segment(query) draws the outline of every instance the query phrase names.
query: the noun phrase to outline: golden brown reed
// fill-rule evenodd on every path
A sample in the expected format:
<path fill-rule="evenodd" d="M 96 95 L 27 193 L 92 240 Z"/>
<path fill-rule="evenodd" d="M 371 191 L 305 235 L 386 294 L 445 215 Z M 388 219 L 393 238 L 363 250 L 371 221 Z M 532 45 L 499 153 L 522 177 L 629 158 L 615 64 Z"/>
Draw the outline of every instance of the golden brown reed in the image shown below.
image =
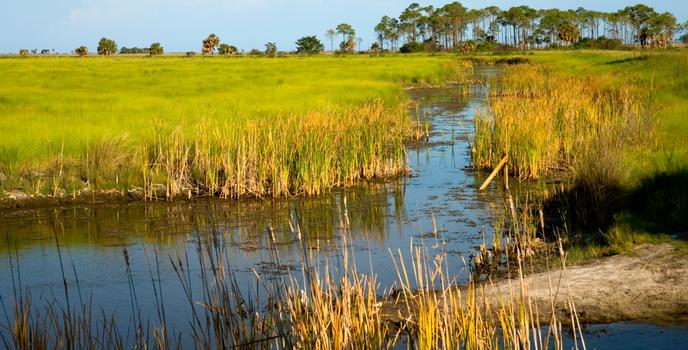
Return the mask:
<path fill-rule="evenodd" d="M 487 108 L 478 112 L 475 119 L 475 131 L 472 152 L 474 166 L 482 168 L 493 168 L 506 153 L 509 157 L 508 167 L 512 173 L 522 179 L 533 179 L 560 171 L 582 172 L 601 164 L 601 160 L 619 156 L 620 149 L 647 144 L 652 138 L 652 129 L 645 103 L 647 94 L 632 85 L 614 86 L 608 83 L 611 79 L 603 74 L 578 77 L 565 75 L 551 68 L 539 65 L 521 65 L 504 68 L 503 78 L 493 83 L 490 100 Z"/>

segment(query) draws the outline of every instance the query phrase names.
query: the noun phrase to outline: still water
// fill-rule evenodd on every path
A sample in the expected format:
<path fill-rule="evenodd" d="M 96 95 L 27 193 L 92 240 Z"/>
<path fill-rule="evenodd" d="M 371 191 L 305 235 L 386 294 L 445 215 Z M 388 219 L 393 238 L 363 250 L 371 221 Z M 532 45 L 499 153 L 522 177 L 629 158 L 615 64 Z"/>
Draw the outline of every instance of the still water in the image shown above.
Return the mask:
<path fill-rule="evenodd" d="M 244 293 L 256 290 L 256 274 L 265 278 L 278 277 L 288 273 L 298 275 L 303 251 L 319 260 L 328 259 L 335 262 L 341 260 L 343 221 L 348 223 L 346 237 L 359 272 L 374 272 L 382 290 L 394 287 L 397 277 L 389 252 L 408 254 L 410 245 L 422 245 L 430 256 L 446 252 L 451 274 L 464 281 L 468 275 L 464 261 L 481 243 L 492 239 L 492 224 L 504 206 L 504 194 L 498 184 L 481 193 L 476 190 L 486 176 L 470 170 L 470 140 L 474 112 L 485 104 L 484 89 L 478 87 L 468 96 L 460 89 L 417 89 L 408 91 L 418 106 L 412 111 L 420 120 L 429 122 L 431 134 L 427 142 L 407 146 L 411 176 L 384 182 L 368 182 L 353 188 L 335 190 L 320 197 L 259 201 L 255 200 L 227 201 L 208 199 L 171 203 L 104 204 L 1 212 L 0 217 L 0 294 L 5 302 L 10 301 L 18 290 L 29 289 L 34 301 L 65 300 L 64 278 L 70 287 L 66 292 L 72 300 L 91 297 L 97 309 L 115 316 L 120 326 L 131 323 L 133 315 L 131 306 L 134 293 L 144 319 L 155 319 L 156 303 L 153 282 L 161 287 L 169 326 L 179 333 L 188 327 L 190 309 L 180 281 L 169 260 L 189 255 L 189 275 L 200 276 L 196 247 L 198 242 L 212 237 L 227 247 L 229 262 Z M 607 332 L 599 332 L 593 342 L 599 348 L 625 343 L 621 335 L 628 326 L 610 325 Z M 686 341 L 688 328 L 666 328 L 668 342 Z M 648 332 L 663 331 L 662 326 L 632 325 Z M 300 227 L 305 249 L 301 249 L 295 228 Z M 520 191 L 516 182 L 512 180 L 512 194 Z M 125 249 L 131 271 L 127 272 Z M 270 229 L 274 231 L 275 243 L 271 240 Z M 494 74 L 488 70 L 480 74 Z"/>

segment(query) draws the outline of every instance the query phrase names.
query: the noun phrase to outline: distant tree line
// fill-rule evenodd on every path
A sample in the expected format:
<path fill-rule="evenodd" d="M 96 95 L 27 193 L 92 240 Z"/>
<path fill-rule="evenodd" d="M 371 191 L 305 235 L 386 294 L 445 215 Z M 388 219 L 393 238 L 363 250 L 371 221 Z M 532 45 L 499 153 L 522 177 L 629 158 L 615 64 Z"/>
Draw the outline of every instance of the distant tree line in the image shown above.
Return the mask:
<path fill-rule="evenodd" d="M 119 51 L 120 54 L 145 54 L 153 56 L 161 55 L 164 53 L 164 49 L 160 43 L 156 42 L 147 48 L 131 47 L 133 48 L 122 47 Z M 101 38 L 98 44 L 97 51 L 98 55 L 108 56 L 117 53 L 117 45 L 114 40 L 106 38 Z M 73 50 L 73 53 L 81 57 L 88 56 L 88 47 L 84 46 L 81 46 Z"/>
<path fill-rule="evenodd" d="M 149 48 L 145 48 L 133 47 L 132 48 L 122 47 L 119 52 L 121 54 L 149 54 Z"/>
<path fill-rule="evenodd" d="M 536 9 L 526 6 L 518 6 L 502 9 L 496 6 L 491 6 L 481 9 L 469 9 L 456 1 L 440 7 L 425 6 L 413 2 L 397 17 L 384 16 L 374 28 L 377 38 L 368 51 L 375 54 L 384 51 L 416 52 L 450 50 L 464 52 L 470 52 L 479 49 L 492 50 L 500 47 L 526 49 L 553 47 L 596 48 L 614 49 L 619 47 L 666 48 L 676 39 L 688 45 L 688 22 L 680 25 L 675 16 L 669 12 L 659 13 L 647 5 L 639 4 L 613 12 L 604 12 L 589 10 L 580 7 L 574 10 Z M 330 40 L 330 51 L 351 54 L 357 48 L 361 51 L 363 39 L 356 37 L 356 30 L 349 23 L 341 23 L 334 28 L 327 30 L 325 36 Z M 210 34 L 201 43 L 201 54 L 231 56 L 240 54 L 237 47 L 220 41 L 218 35 Z M 296 42 L 296 54 L 315 55 L 325 50 L 323 43 L 315 35 L 300 37 Z M 146 48 L 122 47 L 119 54 L 147 54 L 153 56 L 163 55 L 165 49 L 157 42 Z M 104 37 L 98 43 L 97 54 L 107 56 L 118 53 L 116 41 Z M 264 51 L 253 49 L 248 54 L 252 56 L 276 57 L 287 54 L 278 50 L 275 42 L 267 42 Z M 87 56 L 89 52 L 85 45 L 72 50 L 78 56 Z M 20 55 L 38 54 L 38 50 L 21 49 Z M 56 51 L 44 49 L 39 53 L 46 54 Z M 190 51 L 185 54 L 192 57 L 196 52 Z M 338 46 L 334 45 L 341 36 Z"/>
<path fill-rule="evenodd" d="M 470 9 L 457 2 L 452 2 L 441 7 L 423 6 L 413 2 L 397 17 L 384 16 L 375 27 L 378 42 L 381 49 L 406 51 L 421 50 L 464 50 L 466 45 L 504 45 L 523 49 L 574 45 L 580 41 L 592 45 L 596 43 L 657 48 L 666 48 L 680 30 L 685 30 L 687 25 L 680 26 L 674 15 L 668 12 L 658 13 L 651 7 L 641 4 L 630 6 L 615 12 L 604 12 L 589 10 L 580 7 L 574 10 L 544 9 L 536 9 L 526 6 L 519 6 L 503 9 L 493 5 L 482 9 Z"/>
<path fill-rule="evenodd" d="M 29 54 L 35 55 L 39 54 L 43 55 L 56 54 L 55 49 L 40 49 L 42 50 L 34 49 L 30 49 L 32 50 L 26 49 L 21 49 L 19 50 L 20 56 L 25 57 L 29 56 Z"/>
<path fill-rule="evenodd" d="M 144 54 L 154 56 L 163 54 L 164 50 L 160 43 L 156 42 L 149 47 L 144 48 L 134 47 L 130 48 L 124 47 L 120 48 L 119 53 L 122 54 Z"/>

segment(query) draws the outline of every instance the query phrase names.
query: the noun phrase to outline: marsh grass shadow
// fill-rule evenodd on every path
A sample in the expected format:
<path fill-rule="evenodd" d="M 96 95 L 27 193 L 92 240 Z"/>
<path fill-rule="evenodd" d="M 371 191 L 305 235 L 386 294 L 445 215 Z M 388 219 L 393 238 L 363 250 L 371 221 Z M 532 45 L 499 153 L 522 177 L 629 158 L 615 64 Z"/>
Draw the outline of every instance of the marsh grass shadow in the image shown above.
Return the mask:
<path fill-rule="evenodd" d="M 637 61 L 644 61 L 648 59 L 648 55 L 642 55 L 638 56 L 630 57 L 628 58 L 618 59 L 603 63 L 606 65 L 613 65 L 620 64 Z"/>
<path fill-rule="evenodd" d="M 546 219 L 545 232 L 566 232 L 571 244 L 607 244 L 607 233 L 617 225 L 623 225 L 632 232 L 642 232 L 657 237 L 668 234 L 678 237 L 684 237 L 683 233 L 688 232 L 688 169 L 679 169 L 669 172 L 663 172 L 641 180 L 638 186 L 628 189 L 618 185 L 609 183 L 593 187 L 583 184 L 577 184 L 567 190 L 558 193 L 543 202 L 543 212 Z"/>

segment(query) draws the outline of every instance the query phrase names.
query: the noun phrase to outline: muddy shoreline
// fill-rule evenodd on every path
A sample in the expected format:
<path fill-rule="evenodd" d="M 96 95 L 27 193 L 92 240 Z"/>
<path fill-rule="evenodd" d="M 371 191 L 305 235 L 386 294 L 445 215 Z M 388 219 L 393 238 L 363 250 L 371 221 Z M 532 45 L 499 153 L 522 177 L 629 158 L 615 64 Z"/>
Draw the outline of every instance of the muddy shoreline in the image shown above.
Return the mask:
<path fill-rule="evenodd" d="M 152 197 L 147 198 L 142 189 L 133 189 L 128 191 L 108 190 L 101 190 L 97 191 L 85 190 L 73 195 L 67 194 L 55 196 L 50 195 L 30 194 L 15 190 L 0 195 L 0 211 L 8 211 L 26 209 L 37 209 L 77 205 L 120 204 L 126 204 L 134 202 L 142 202 L 146 201 L 155 202 L 169 201 L 165 189 L 154 192 Z M 204 196 L 192 196 L 186 200 L 203 197 Z"/>

